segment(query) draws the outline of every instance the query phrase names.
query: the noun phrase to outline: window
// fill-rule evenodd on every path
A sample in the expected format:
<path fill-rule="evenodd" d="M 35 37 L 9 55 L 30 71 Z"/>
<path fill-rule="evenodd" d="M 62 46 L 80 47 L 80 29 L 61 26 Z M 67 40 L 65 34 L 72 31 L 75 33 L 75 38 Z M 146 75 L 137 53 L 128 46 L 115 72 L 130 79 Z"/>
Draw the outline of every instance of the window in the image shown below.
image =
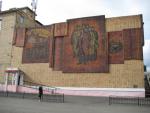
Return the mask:
<path fill-rule="evenodd" d="M 24 22 L 24 17 L 22 16 L 20 16 L 20 20 L 19 20 L 21 24 Z"/>

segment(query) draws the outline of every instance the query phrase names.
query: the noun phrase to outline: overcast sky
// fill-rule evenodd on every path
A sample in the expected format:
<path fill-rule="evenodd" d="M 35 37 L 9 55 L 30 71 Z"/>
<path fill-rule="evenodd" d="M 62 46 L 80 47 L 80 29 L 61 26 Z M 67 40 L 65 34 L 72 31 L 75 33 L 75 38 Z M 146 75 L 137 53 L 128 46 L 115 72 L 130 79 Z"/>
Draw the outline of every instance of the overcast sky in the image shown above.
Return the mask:
<path fill-rule="evenodd" d="M 149 72 L 150 70 L 150 10 L 150 0 L 38 0 L 37 9 L 37 15 L 36 19 L 45 25 L 51 24 L 54 23 L 66 21 L 66 19 L 81 17 L 91 16 L 100 15 L 104 15 L 107 17 L 123 16 L 130 15 L 143 14 L 144 28 L 145 45 L 144 48 L 144 62 L 148 67 Z M 10 8 L 15 8 L 13 7 L 19 8 L 17 7 L 22 7 L 29 6 L 27 7 L 31 8 L 31 1 L 33 0 L 2 0 L 3 2 L 2 6 L 2 10 L 7 10 Z"/>

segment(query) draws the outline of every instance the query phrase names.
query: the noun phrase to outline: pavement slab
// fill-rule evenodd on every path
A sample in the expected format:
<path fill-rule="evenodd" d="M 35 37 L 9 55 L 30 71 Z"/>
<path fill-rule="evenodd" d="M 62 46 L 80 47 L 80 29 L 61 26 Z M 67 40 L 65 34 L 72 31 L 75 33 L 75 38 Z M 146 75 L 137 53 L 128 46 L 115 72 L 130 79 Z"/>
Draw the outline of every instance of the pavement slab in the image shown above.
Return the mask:
<path fill-rule="evenodd" d="M 115 104 L 109 105 L 108 100 L 108 98 L 95 97 L 91 97 L 73 96 L 65 96 L 65 101 L 64 103 L 48 102 L 40 102 L 36 99 L 26 99 L 7 97 L 0 97 L 0 113 L 150 113 L 150 106 L 142 106 L 126 104 Z"/>

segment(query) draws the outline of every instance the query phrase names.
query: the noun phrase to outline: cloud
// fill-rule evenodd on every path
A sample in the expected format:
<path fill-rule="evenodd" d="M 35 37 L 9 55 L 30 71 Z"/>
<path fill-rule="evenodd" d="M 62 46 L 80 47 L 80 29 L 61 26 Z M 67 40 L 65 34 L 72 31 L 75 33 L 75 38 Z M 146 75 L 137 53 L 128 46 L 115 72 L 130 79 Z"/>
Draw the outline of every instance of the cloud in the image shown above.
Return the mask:
<path fill-rule="evenodd" d="M 147 72 L 150 72 L 150 67 L 147 67 Z"/>

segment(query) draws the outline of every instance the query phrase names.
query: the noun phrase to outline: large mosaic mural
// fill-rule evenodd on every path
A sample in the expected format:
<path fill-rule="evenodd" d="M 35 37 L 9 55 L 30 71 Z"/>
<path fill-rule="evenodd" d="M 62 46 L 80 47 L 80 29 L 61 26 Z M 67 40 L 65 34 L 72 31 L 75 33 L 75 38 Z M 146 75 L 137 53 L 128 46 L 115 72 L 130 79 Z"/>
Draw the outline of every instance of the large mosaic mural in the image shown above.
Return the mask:
<path fill-rule="evenodd" d="M 123 64 L 125 60 L 132 60 L 130 59 L 143 60 L 143 52 L 142 47 L 144 42 L 143 33 L 143 28 L 137 28 L 123 29 L 119 31 L 114 31 L 108 32 L 104 31 L 106 30 L 105 16 L 96 16 L 94 17 L 89 17 L 83 18 L 71 19 L 66 22 L 58 23 L 47 26 L 31 28 L 18 28 L 15 33 L 13 41 L 13 45 L 19 47 L 23 47 L 22 63 L 49 63 L 49 67 L 57 71 L 61 71 L 65 73 L 105 73 L 109 72 L 109 64 Z"/>
<path fill-rule="evenodd" d="M 107 44 L 107 39 L 105 36 L 105 17 L 103 16 L 98 16 L 96 17 L 84 18 L 68 20 L 68 35 L 65 39 L 64 37 L 64 50 L 63 68 L 63 72 L 108 72 L 108 63 Z"/>

